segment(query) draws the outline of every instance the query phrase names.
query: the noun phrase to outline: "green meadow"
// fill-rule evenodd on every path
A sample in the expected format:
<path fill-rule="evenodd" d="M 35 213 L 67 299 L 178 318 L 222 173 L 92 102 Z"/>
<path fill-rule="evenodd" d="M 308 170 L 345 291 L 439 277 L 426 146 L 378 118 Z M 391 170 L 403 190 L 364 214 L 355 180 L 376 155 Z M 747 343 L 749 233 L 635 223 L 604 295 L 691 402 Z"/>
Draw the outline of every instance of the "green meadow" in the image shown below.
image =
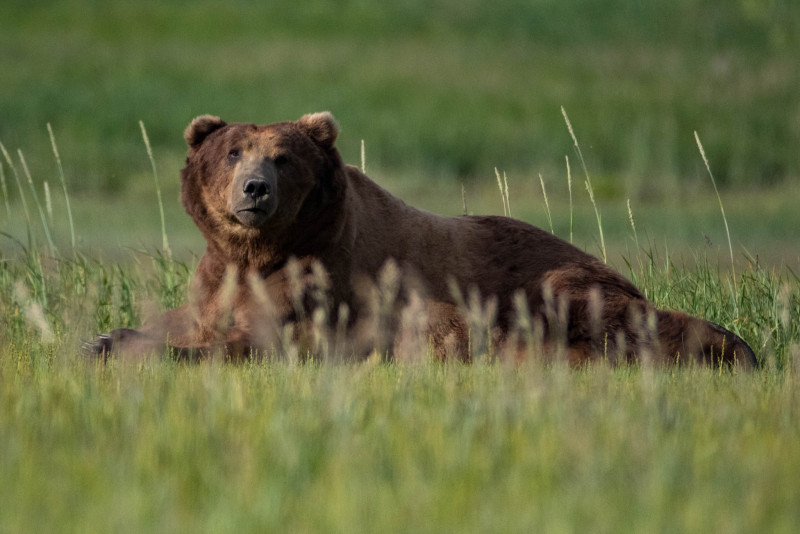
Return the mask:
<path fill-rule="evenodd" d="M 711 156 L 720 184 L 766 185 L 796 176 L 800 154 L 797 52 L 800 46 L 800 6 L 790 0 L 657 0 L 622 6 L 610 0 L 506 0 L 496 3 L 410 0 L 399 5 L 353 0 L 338 2 L 209 2 L 144 2 L 71 0 L 31 2 L 8 0 L 0 8 L 0 61 L 2 66 L 0 139 L 8 146 L 25 150 L 35 176 L 52 173 L 45 124 L 50 121 L 61 142 L 67 172 L 83 190 L 117 191 L 128 188 L 137 170 L 144 169 L 137 121 L 146 123 L 156 152 L 178 160 L 185 150 L 179 133 L 197 114 L 212 113 L 230 120 L 264 123 L 297 118 L 305 112 L 329 109 L 338 117 L 346 134 L 339 143 L 347 160 L 357 160 L 361 138 L 367 140 L 373 165 L 443 179 L 468 180 L 491 174 L 493 167 L 550 178 L 558 172 L 570 142 L 559 108 L 563 105 L 571 116 L 592 168 L 607 177 L 607 194 L 670 196 L 676 185 L 703 179 L 692 135 L 697 130 Z"/>
<path fill-rule="evenodd" d="M 786 0 L 661 0 L 625 5 L 607 0 L 340 2 L 125 2 L 5 0 L 0 8 L 0 424 L 0 532 L 795 532 L 800 524 L 800 214 L 800 68 L 800 4 Z M 180 204 L 178 176 L 186 152 L 181 132 L 194 116 L 211 112 L 231 121 L 267 123 L 331 109 L 342 127 L 338 145 L 346 161 L 360 166 L 363 139 L 367 175 L 409 203 L 440 214 L 504 214 L 497 174 L 507 177 L 511 215 L 551 231 L 612 263 L 660 307 L 683 310 L 733 329 L 753 347 L 763 365 L 752 374 L 719 369 L 591 366 L 580 370 L 534 359 L 515 366 L 478 353 L 472 366 L 446 362 L 343 362 L 337 357 L 302 363 L 277 352 L 264 361 L 230 366 L 214 359 L 190 366 L 159 357 L 100 365 L 79 354 L 80 339 L 121 326 L 132 327 L 186 300 L 188 282 L 205 244 Z M 569 115 L 580 150 L 576 150 L 561 108 Z M 701 140 L 709 165 L 704 164 L 694 132 Z"/>

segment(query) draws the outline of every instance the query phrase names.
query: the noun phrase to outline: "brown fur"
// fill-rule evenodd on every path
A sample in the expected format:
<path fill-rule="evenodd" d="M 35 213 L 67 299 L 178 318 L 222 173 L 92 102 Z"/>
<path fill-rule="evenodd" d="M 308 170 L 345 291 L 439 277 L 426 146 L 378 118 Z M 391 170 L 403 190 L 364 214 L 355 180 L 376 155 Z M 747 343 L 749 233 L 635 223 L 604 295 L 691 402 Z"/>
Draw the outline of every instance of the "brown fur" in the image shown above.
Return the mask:
<path fill-rule="evenodd" d="M 750 368 L 757 363 L 753 352 L 742 339 L 716 325 L 676 312 L 656 310 L 632 284 L 602 262 L 541 229 L 510 218 L 490 216 L 443 217 L 417 210 L 382 189 L 355 167 L 344 165 L 334 145 L 339 129 L 328 112 L 303 116 L 299 121 L 266 125 L 230 124 L 208 115 L 195 118 L 184 133 L 190 151 L 182 174 L 182 203 L 207 240 L 207 249 L 197 268 L 188 305 L 172 310 L 140 331 L 117 330 L 90 345 L 93 352 L 141 353 L 170 347 L 177 352 L 204 354 L 223 347 L 231 358 L 246 356 L 255 349 L 288 348 L 283 341 L 318 349 L 320 330 L 345 343 L 339 349 L 359 357 L 376 348 L 400 355 L 419 354 L 429 342 L 437 356 L 470 359 L 470 354 L 490 346 L 522 357 L 535 339 L 545 352 L 564 354 L 574 365 L 605 356 L 616 362 L 632 362 L 644 358 L 663 363 L 681 361 L 734 363 Z M 485 337 L 482 333 L 490 321 L 494 326 Z"/>

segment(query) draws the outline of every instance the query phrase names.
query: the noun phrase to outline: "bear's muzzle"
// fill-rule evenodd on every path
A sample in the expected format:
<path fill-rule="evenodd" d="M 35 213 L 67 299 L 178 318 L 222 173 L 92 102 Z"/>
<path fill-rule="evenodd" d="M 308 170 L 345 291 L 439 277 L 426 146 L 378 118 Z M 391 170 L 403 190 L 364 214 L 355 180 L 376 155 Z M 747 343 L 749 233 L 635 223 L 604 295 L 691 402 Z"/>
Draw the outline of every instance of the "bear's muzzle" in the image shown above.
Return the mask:
<path fill-rule="evenodd" d="M 240 162 L 234 174 L 234 182 L 231 189 L 231 199 L 229 205 L 229 209 L 239 222 L 246 226 L 253 227 L 259 227 L 266 223 L 276 210 L 277 206 L 276 185 L 276 171 L 273 164 L 269 161 L 257 161 L 251 160 Z"/>

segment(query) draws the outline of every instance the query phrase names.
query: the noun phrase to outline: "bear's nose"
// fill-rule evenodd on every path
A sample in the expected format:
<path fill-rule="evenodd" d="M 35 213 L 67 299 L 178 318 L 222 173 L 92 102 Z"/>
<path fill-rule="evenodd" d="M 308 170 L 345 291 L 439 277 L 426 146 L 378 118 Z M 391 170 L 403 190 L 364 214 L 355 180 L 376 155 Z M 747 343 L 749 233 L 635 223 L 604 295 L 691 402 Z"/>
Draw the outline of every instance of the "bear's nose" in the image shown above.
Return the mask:
<path fill-rule="evenodd" d="M 243 192 L 245 196 L 248 196 L 255 200 L 267 195 L 270 193 L 270 187 L 267 181 L 260 179 L 250 179 L 245 182 L 243 188 Z"/>

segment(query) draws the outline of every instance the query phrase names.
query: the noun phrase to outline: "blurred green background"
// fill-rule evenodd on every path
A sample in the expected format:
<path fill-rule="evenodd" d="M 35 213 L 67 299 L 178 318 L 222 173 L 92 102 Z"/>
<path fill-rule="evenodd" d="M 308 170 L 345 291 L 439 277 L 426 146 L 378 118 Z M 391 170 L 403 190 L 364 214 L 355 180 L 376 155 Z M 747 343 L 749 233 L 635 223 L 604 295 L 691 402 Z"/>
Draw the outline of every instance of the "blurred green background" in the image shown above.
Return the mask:
<path fill-rule="evenodd" d="M 508 172 L 514 215 L 547 227 L 538 175 L 548 184 L 557 233 L 563 237 L 567 216 L 565 154 L 571 157 L 576 199 L 586 205 L 583 178 L 559 107 L 566 108 L 582 147 L 612 238 L 630 232 L 625 203 L 627 198 L 652 235 L 692 246 L 724 240 L 718 207 L 692 133 L 698 131 L 729 209 L 733 234 L 749 252 L 798 263 L 793 237 L 800 219 L 792 199 L 800 199 L 796 184 L 800 162 L 800 3 L 793 0 L 652 0 L 634 3 L 605 0 L 461 0 L 378 2 L 364 0 L 247 2 L 119 1 L 63 0 L 58 2 L 5 0 L 0 7 L 0 139 L 18 163 L 17 148 L 22 150 L 38 188 L 46 179 L 56 194 L 58 178 L 45 123 L 52 123 L 75 204 L 77 230 L 85 244 L 160 243 L 152 174 L 137 121 L 147 125 L 165 195 L 170 232 L 198 253 L 202 244 L 176 201 L 177 175 L 186 152 L 181 133 L 193 116 L 211 112 L 231 121 L 265 123 L 295 118 L 310 111 L 331 110 L 341 123 L 340 148 L 346 161 L 358 164 L 361 139 L 366 143 L 368 174 L 413 203 L 438 212 L 456 214 L 462 210 L 460 184 L 465 184 L 470 212 L 502 212 L 493 168 Z M 0 216 L 3 225 L 19 237 L 18 191 L 2 158 L 12 210 Z M 592 244 L 592 212 L 585 227 L 576 227 L 583 244 Z M 63 226 L 63 207 L 54 199 L 55 227 Z"/>

